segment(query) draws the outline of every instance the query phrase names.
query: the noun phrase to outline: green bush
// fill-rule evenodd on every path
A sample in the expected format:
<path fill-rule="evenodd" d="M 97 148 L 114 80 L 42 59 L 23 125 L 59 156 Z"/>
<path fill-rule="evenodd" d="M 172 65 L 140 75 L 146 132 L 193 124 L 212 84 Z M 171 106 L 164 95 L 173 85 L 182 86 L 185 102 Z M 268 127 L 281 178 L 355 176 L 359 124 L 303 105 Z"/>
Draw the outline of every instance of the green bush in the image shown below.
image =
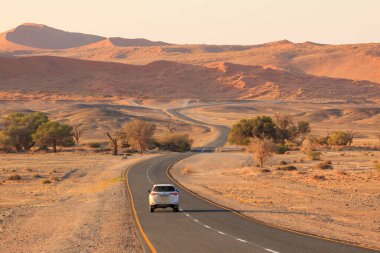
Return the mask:
<path fill-rule="evenodd" d="M 276 149 L 276 153 L 279 154 L 285 154 L 286 152 L 292 150 L 288 147 L 290 146 L 284 145 L 277 145 Z"/>

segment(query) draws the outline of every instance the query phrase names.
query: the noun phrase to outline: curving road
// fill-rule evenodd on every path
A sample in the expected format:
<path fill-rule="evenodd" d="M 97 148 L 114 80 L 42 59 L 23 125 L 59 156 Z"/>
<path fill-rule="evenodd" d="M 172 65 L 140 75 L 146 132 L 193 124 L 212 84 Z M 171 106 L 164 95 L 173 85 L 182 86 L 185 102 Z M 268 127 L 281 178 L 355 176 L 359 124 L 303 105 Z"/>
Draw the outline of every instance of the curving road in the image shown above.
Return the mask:
<path fill-rule="evenodd" d="M 148 212 L 148 190 L 156 183 L 172 183 L 167 173 L 167 169 L 178 160 L 194 155 L 194 153 L 169 153 L 140 163 L 130 168 L 127 174 L 127 183 L 131 196 L 133 209 L 141 238 L 146 252 L 232 252 L 299 253 L 353 253 L 376 252 L 376 251 L 305 235 L 275 228 L 239 215 L 233 211 L 225 209 L 200 198 L 196 196 L 177 185 L 181 192 L 181 212 L 175 213 L 168 209 L 159 209 L 154 213 Z M 207 146 L 214 147 L 224 145 L 228 130 L 226 134 L 223 127 L 215 126 L 220 132 L 219 139 Z M 172 113 L 185 120 L 197 124 L 209 125 L 181 114 L 175 109 Z"/>

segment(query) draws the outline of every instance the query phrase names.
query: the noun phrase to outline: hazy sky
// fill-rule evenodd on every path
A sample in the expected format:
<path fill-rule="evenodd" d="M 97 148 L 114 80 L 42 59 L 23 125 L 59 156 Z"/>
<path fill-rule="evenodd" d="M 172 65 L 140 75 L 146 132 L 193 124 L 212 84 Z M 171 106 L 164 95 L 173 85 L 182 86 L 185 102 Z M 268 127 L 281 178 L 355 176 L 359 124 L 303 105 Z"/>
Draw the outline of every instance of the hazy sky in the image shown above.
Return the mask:
<path fill-rule="evenodd" d="M 240 44 L 254 44 L 285 39 L 295 42 L 309 41 L 338 44 L 345 43 L 380 42 L 380 0 L 105 0 L 13 0 L 9 1 L 1 0 L 0 31 L 4 31 L 26 22 L 40 23 L 63 30 L 101 35 L 106 37 L 117 36 L 131 38 L 139 37 L 176 43 Z"/>

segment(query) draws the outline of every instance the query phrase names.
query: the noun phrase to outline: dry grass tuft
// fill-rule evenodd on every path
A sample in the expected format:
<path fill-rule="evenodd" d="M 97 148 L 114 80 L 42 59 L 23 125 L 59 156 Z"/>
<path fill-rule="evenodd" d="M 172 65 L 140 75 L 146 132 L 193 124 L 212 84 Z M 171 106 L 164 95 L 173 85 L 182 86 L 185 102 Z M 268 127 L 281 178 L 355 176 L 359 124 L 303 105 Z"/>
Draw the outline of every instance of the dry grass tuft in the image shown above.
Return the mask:
<path fill-rule="evenodd" d="M 315 168 L 317 169 L 324 170 L 332 170 L 333 168 L 332 162 L 330 161 L 326 161 L 324 162 L 318 163 Z"/>
<path fill-rule="evenodd" d="M 278 167 L 277 170 L 286 171 L 294 171 L 298 169 L 294 166 L 292 165 L 286 165 L 288 166 Z"/>
<path fill-rule="evenodd" d="M 278 163 L 281 165 L 285 165 L 289 164 L 285 161 L 283 160 Z"/>
<path fill-rule="evenodd" d="M 192 168 L 190 167 L 184 167 L 181 171 L 182 174 L 184 175 L 188 175 L 193 173 L 194 172 Z"/>
<path fill-rule="evenodd" d="M 58 182 L 56 181 L 61 181 L 61 178 L 57 176 L 53 176 L 51 177 L 50 178 L 50 179 L 55 181 Z"/>
<path fill-rule="evenodd" d="M 260 172 L 265 173 L 269 173 L 272 171 L 270 169 L 264 168 L 260 170 L 262 171 Z"/>
<path fill-rule="evenodd" d="M 326 180 L 326 177 L 323 175 L 315 175 L 311 177 L 313 178 L 312 179 L 321 181 Z"/>
<path fill-rule="evenodd" d="M 20 175 L 16 174 L 13 174 L 9 176 L 8 179 L 9 180 L 21 180 L 22 179 Z"/>
<path fill-rule="evenodd" d="M 48 179 L 45 179 L 41 181 L 43 182 L 41 183 L 45 184 L 49 184 L 52 182 Z"/>
<path fill-rule="evenodd" d="M 346 171 L 342 169 L 338 169 L 336 172 L 336 174 L 341 175 L 347 175 Z"/>
<path fill-rule="evenodd" d="M 32 178 L 41 178 L 42 176 L 37 173 L 36 173 L 32 175 Z"/>
<path fill-rule="evenodd" d="M 320 160 L 321 158 L 322 153 L 318 151 L 309 151 L 307 154 L 308 158 L 312 160 Z"/>

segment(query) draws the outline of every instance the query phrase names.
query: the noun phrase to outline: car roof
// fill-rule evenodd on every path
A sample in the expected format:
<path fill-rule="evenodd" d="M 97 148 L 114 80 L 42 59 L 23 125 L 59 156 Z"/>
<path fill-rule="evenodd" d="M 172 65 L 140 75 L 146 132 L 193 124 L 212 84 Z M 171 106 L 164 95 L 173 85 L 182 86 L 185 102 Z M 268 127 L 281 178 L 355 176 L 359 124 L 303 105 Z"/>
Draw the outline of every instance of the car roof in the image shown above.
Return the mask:
<path fill-rule="evenodd" d="M 174 188 L 174 185 L 172 184 L 156 184 L 152 187 L 159 186 L 173 186 Z"/>

